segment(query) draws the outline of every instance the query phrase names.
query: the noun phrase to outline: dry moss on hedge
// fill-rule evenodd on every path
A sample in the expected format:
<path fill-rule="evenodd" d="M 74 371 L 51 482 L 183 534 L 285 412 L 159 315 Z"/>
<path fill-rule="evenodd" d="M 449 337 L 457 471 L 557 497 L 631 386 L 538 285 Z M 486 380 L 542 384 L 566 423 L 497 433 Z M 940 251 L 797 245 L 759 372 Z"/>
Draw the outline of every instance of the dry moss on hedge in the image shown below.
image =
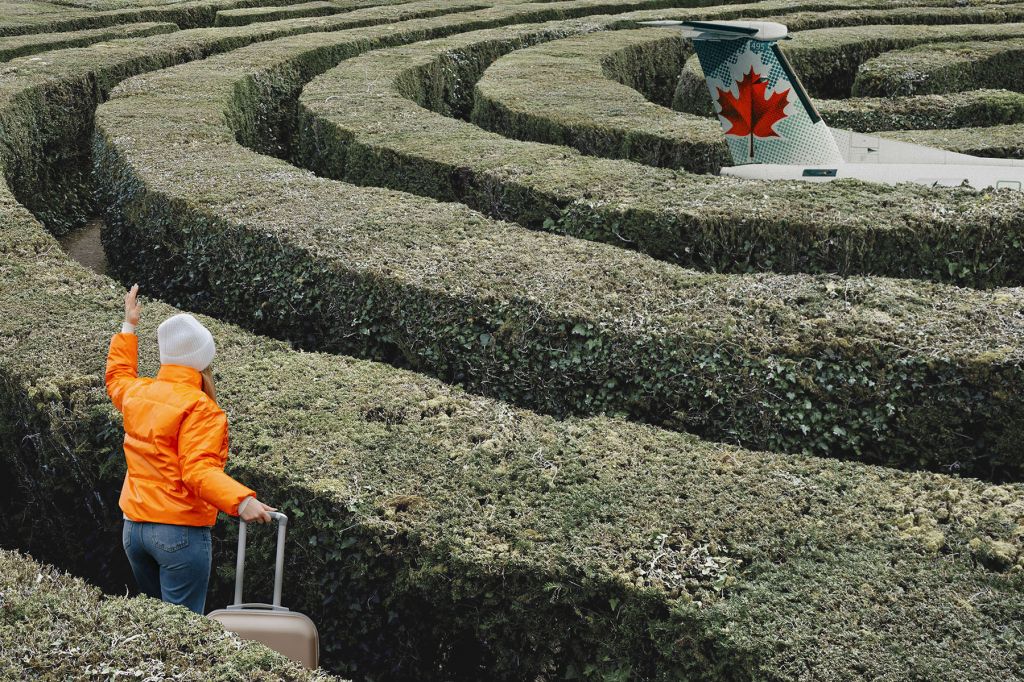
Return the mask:
<path fill-rule="evenodd" d="M 1000 89 L 974 89 L 966 91 L 939 95 L 921 95 L 905 97 L 866 97 L 843 100 L 817 100 L 815 104 L 822 116 L 832 127 L 860 132 L 922 130 L 992 126 L 1024 122 L 1024 94 Z M 979 131 L 978 135 L 982 137 L 987 133 Z"/>
<path fill-rule="evenodd" d="M 7 61 L 41 52 L 65 48 L 84 46 L 94 43 L 121 38 L 142 37 L 177 31 L 178 27 L 171 23 L 146 22 L 137 24 L 131 24 L 95 29 L 59 33 L 37 34 L 8 37 L 0 37 L 0 61 Z"/>
<path fill-rule="evenodd" d="M 481 665 L 497 679 L 568 677 L 587 671 L 607 678 L 790 679 L 807 673 L 843 680 L 892 675 L 954 681 L 973 674 L 1010 679 L 1022 647 L 1001 626 L 1021 619 L 1020 488 L 811 459 L 759 455 L 610 419 L 555 421 L 465 394 L 420 376 L 365 362 L 294 351 L 206 318 L 217 337 L 219 394 L 232 419 L 232 471 L 293 515 L 288 602 L 316 616 L 335 653 L 349 647 L 360 672 L 479 680 Z M 72 264 L 5 191 L 0 191 L 0 309 L 1 452 L 24 466 L 24 480 L 52 492 L 65 490 L 78 515 L 26 515 L 21 532 L 37 531 L 40 545 L 82 552 L 85 536 L 62 524 L 83 521 L 99 489 L 116 500 L 118 424 L 102 390 L 101 357 L 120 316 L 119 287 Z M 143 338 L 143 373 L 156 369 L 154 325 L 174 309 L 147 301 Z M 33 112 L 44 124 L 60 107 L 52 98 Z M 267 563 L 266 551 L 254 547 L 253 561 Z M 223 596 L 228 580 L 221 574 L 216 587 Z M 40 82 L 42 94 L 60 83 Z M 67 475 L 82 469 L 94 479 Z"/>
<path fill-rule="evenodd" d="M 893 50 L 865 62 L 858 71 L 852 90 L 854 95 L 864 96 L 897 97 L 918 94 L 943 94 L 981 87 L 1021 89 L 1020 76 L 1021 68 L 1024 63 L 1024 38 L 986 42 L 968 41 L 919 46 L 901 50 Z"/>
<path fill-rule="evenodd" d="M 671 92 L 682 66 L 691 49 L 673 32 L 655 29 L 606 32 L 558 40 L 518 50 L 496 60 L 475 85 L 474 102 L 471 119 L 477 126 L 515 138 L 574 147 L 584 154 L 625 159 L 649 165 L 683 169 L 699 173 L 716 173 L 729 158 L 718 122 L 706 118 L 682 115 L 647 101 L 637 90 L 609 80 L 609 62 L 617 68 L 616 74 L 653 94 L 657 90 Z"/>
<path fill-rule="evenodd" d="M 150 678 L 155 675 L 176 680 L 201 682 L 288 682 L 325 681 L 338 679 L 321 671 L 311 672 L 258 643 L 240 640 L 213 621 L 160 601 L 142 596 L 131 599 L 103 595 L 98 588 L 17 552 L 0 549 L 0 675 L 5 679 L 31 679 L 46 682 L 63 682 L 74 679 Z"/>
<path fill-rule="evenodd" d="M 865 183 L 828 184 L 734 182 L 582 155 L 564 147 L 514 141 L 438 113 L 459 112 L 459 97 L 469 89 L 466 79 L 499 55 L 528 44 L 557 37 L 555 26 L 460 35 L 442 42 L 385 50 L 347 61 L 308 85 L 302 98 L 296 152 L 299 162 L 326 176 L 360 184 L 389 187 L 448 201 L 460 201 L 493 217 L 513 219 L 522 224 L 625 246 L 680 264 L 716 271 L 828 272 L 909 276 L 980 286 L 1015 284 L 1024 267 L 1024 250 L 1020 248 L 1021 206 L 1015 195 L 969 196 L 910 186 L 891 187 Z M 964 253 L 976 261 L 963 263 Z"/>
<path fill-rule="evenodd" d="M 298 352 L 205 317 L 216 338 L 218 395 L 233 424 L 230 471 L 292 515 L 285 599 L 317 620 L 330 665 L 373 676 L 412 674 L 427 679 L 519 679 L 572 676 L 583 671 L 640 679 L 787 680 L 810 674 L 829 680 L 873 679 L 885 675 L 954 682 L 968 675 L 1012 679 L 1023 643 L 1006 635 L 1005 625 L 1024 618 L 1020 526 L 1024 521 L 1024 490 L 933 474 L 912 474 L 825 459 L 771 456 L 699 441 L 689 436 L 604 418 L 557 421 L 474 396 L 406 371 L 342 357 Z M 122 475 L 111 441 L 94 431 L 117 434 L 119 425 L 102 389 L 102 355 L 120 314 L 120 287 L 67 261 L 36 226 L 3 221 L 1 324 L 0 396 L 4 457 L 15 458 L 22 476 L 82 508 L 100 491 L 114 498 Z M 26 509 L 21 531 L 44 546 L 80 551 L 83 535 L 70 532 L 87 512 L 50 519 Z M 142 373 L 157 369 L 155 326 L 175 309 L 147 300 L 141 334 Z M 270 543 L 254 543 L 250 562 L 269 564 Z M 227 594 L 230 576 L 217 572 L 213 602 Z M 269 576 L 252 571 L 251 594 L 268 589 Z M 97 478 L 84 488 L 68 469 L 84 468 Z M 216 561 L 229 566 L 230 535 Z M 115 508 L 105 523 L 121 525 Z"/>
<path fill-rule="evenodd" d="M 929 146 L 937 146 L 959 152 L 984 157 L 1013 158 L 1024 159 L 1024 124 L 1009 124 L 978 128 L 968 128 L 945 130 L 887 131 L 881 133 L 887 137 Z"/>
<path fill-rule="evenodd" d="M 479 6 L 474 0 L 441 0 L 358 10 L 339 16 L 287 20 L 236 27 L 188 30 L 141 39 L 113 40 L 99 46 L 56 51 L 0 65 L 0 78 L 5 80 L 0 97 L 11 98 L 11 105 L 23 113 L 4 121 L 4 136 L 0 138 L 0 154 L 8 159 L 5 176 L 14 191 L 54 234 L 61 234 L 82 223 L 97 212 L 93 202 L 89 159 L 93 111 L 98 101 L 106 97 L 115 83 L 128 76 L 287 35 L 388 23 L 396 20 L 458 12 Z M 61 77 L 61 83 L 51 91 L 58 101 L 48 102 L 39 94 L 38 83 Z M 26 126 L 26 121 L 34 121 L 38 111 L 52 105 L 62 112 L 49 118 L 45 125 Z"/>
<path fill-rule="evenodd" d="M 304 75 L 371 45 L 372 29 L 271 42 L 129 82 L 99 113 L 96 170 L 109 212 L 108 244 L 122 275 L 162 289 L 168 297 L 310 347 L 386 359 L 556 414 L 608 410 L 773 449 L 820 452 L 915 466 L 962 466 L 983 476 L 995 469 L 1016 477 L 1021 407 L 1010 398 L 1019 379 L 1019 296 L 886 280 L 767 276 L 727 277 L 686 271 L 608 246 L 533 232 L 485 218 L 460 206 L 318 179 L 279 160 L 254 154 L 236 144 L 262 122 L 250 113 L 277 109 L 258 97 L 295 91 Z"/>

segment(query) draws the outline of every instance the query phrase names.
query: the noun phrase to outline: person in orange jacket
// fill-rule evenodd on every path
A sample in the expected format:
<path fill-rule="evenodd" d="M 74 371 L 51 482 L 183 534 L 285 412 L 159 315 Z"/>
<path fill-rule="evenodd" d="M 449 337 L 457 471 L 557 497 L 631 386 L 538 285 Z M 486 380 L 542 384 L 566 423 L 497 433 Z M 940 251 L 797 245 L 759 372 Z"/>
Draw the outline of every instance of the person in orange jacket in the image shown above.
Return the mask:
<path fill-rule="evenodd" d="M 211 333 L 190 314 L 177 314 L 162 322 L 157 330 L 161 366 L 156 378 L 138 377 L 136 326 L 141 314 L 137 283 L 125 296 L 125 318 L 121 332 L 114 335 L 109 346 L 105 377 L 107 392 L 116 408 L 122 413 L 125 431 L 124 446 L 127 468 L 119 502 L 124 518 L 123 545 L 140 592 L 203 614 L 212 560 L 210 532 L 219 510 L 249 522 L 267 523 L 274 508 L 257 501 L 255 492 L 227 475 L 223 470 L 228 456 L 228 425 L 226 415 L 217 404 L 212 372 L 215 344 Z"/>

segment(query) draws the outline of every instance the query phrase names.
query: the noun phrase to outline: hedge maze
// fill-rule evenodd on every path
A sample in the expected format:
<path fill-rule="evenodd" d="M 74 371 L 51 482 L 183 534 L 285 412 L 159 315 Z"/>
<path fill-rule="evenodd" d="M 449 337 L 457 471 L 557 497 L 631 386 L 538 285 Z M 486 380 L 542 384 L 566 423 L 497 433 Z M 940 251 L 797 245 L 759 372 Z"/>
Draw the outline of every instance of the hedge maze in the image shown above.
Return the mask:
<path fill-rule="evenodd" d="M 179 309 L 199 313 L 218 339 L 218 397 L 232 421 L 229 471 L 293 517 L 284 601 L 317 621 L 327 670 L 358 680 L 1019 680 L 1024 659 L 1024 291 L 1024 194 L 845 181 L 819 185 L 742 181 L 714 175 L 728 159 L 692 49 L 671 31 L 636 28 L 638 19 L 765 18 L 788 23 L 795 39 L 782 44 L 831 125 L 984 154 L 1022 158 L 1021 5 L 995 2 L 782 0 L 709 6 L 669 0 L 319 2 L 68 0 L 0 3 L 0 460 L 11 493 L 1 503 L 0 538 L 116 593 L 130 580 L 120 544 L 121 425 L 102 388 L 103 359 L 126 282 L 139 281 L 148 297 L 140 330 L 143 374 L 157 370 L 156 324 Z M 137 636 L 117 657 L 118 670 L 142 670 L 156 658 L 188 679 L 313 679 L 260 647 L 241 646 L 213 624 L 145 598 L 111 598 L 13 552 L 0 552 L 0 672 L 26 665 L 50 680 L 101 662 L 88 651 Z M 55 238 L 100 215 L 111 277 L 94 273 L 67 257 Z M 220 521 L 209 609 L 231 595 L 234 523 Z M 74 630 L 76 657 L 42 659 L 40 649 Z M 249 561 L 269 563 L 271 544 L 256 536 Z M 252 572 L 246 592 L 269 591 L 270 576 Z"/>
<path fill-rule="evenodd" d="M 257 680 L 269 682 L 324 682 L 337 679 L 320 671 L 312 672 L 257 643 L 238 640 L 212 621 L 147 597 L 128 598 L 104 595 L 97 587 L 12 551 L 0 550 L 0 591 L 4 606 L 0 620 L 0 674 L 6 679 L 28 679 L 57 682 L 73 679 L 151 678 L 155 675 L 174 680 Z"/>

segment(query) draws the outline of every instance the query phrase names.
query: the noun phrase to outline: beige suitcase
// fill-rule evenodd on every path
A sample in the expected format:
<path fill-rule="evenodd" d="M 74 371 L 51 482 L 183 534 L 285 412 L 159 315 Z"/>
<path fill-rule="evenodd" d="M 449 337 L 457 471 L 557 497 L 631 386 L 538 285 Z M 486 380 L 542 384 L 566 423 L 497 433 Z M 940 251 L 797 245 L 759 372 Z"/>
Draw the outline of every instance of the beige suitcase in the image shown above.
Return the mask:
<path fill-rule="evenodd" d="M 234 603 L 226 608 L 209 612 L 208 617 L 222 623 L 226 629 L 236 633 L 243 638 L 260 642 L 310 669 L 318 667 L 319 649 L 318 633 L 314 623 L 306 616 L 281 606 L 285 538 L 288 518 L 285 514 L 278 512 L 269 512 L 278 524 L 273 604 L 242 603 L 242 590 L 246 544 L 246 523 L 240 519 L 234 598 Z"/>

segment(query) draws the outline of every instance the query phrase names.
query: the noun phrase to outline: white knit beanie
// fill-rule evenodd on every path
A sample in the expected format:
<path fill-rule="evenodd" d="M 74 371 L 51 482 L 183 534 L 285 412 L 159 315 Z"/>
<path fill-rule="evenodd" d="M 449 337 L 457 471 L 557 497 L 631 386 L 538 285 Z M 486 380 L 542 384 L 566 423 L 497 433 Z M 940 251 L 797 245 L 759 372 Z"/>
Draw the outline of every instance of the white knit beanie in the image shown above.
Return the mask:
<path fill-rule="evenodd" d="M 215 355 L 215 344 L 211 333 L 197 320 L 191 314 L 181 313 L 169 318 L 159 325 L 157 334 L 161 363 L 187 366 L 202 371 L 210 365 Z"/>

